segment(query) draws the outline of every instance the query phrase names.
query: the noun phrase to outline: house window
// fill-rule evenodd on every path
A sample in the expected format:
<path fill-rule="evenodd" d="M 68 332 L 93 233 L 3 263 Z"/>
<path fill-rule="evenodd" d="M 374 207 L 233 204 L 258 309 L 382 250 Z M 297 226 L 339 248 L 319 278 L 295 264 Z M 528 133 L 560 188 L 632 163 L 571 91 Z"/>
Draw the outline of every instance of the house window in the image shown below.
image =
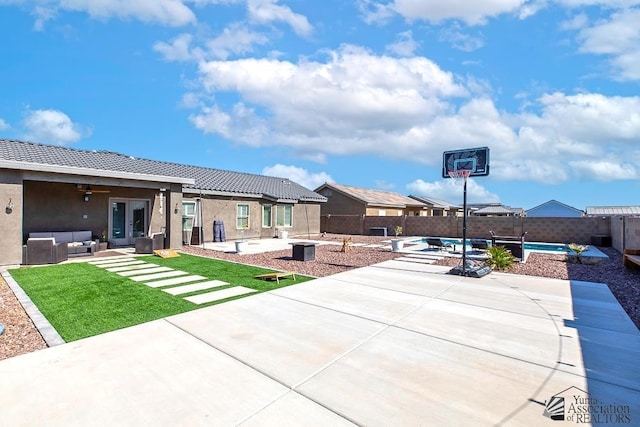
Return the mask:
<path fill-rule="evenodd" d="M 277 227 L 292 227 L 292 216 L 293 218 L 292 211 L 292 205 L 284 205 L 280 206 L 276 206 Z"/>
<path fill-rule="evenodd" d="M 191 231 L 193 226 L 193 222 L 195 215 L 195 202 L 182 202 L 182 227 L 183 231 Z"/>
<path fill-rule="evenodd" d="M 386 216 L 386 210 L 379 210 L 378 212 L 378 216 Z"/>
<path fill-rule="evenodd" d="M 245 204 L 237 204 L 237 229 L 249 229 L 249 205 Z"/>
<path fill-rule="evenodd" d="M 272 205 L 263 205 L 262 208 L 262 227 L 265 228 L 271 228 L 272 226 Z"/>

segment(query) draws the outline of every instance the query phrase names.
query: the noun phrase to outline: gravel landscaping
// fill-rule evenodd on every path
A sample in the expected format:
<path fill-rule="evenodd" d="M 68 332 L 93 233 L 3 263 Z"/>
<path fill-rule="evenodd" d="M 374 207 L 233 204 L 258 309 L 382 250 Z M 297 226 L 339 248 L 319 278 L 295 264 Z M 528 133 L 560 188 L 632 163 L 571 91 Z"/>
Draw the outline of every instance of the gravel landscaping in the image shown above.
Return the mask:
<path fill-rule="evenodd" d="M 291 259 L 291 250 L 287 250 L 257 254 L 238 254 L 207 250 L 197 247 L 185 247 L 184 252 L 279 270 L 292 271 L 300 274 L 321 277 L 377 263 L 402 256 L 385 248 L 375 248 L 359 246 L 351 246 L 347 252 L 340 252 L 343 237 L 351 237 L 354 244 L 382 244 L 384 240 L 388 243 L 389 237 L 329 235 L 318 239 L 339 244 L 316 245 L 316 259 L 312 261 L 296 261 Z M 636 326 L 640 329 L 640 270 L 627 270 L 622 264 L 622 255 L 612 248 L 598 248 L 610 258 L 596 265 L 586 265 L 567 263 L 564 255 L 552 255 L 533 253 L 529 256 L 526 263 L 515 265 L 509 273 L 564 279 L 607 283 L 612 292 L 629 315 Z M 45 343 L 6 283 L 2 282 L 0 286 L 0 323 L 5 324 L 6 330 L 0 338 L 0 360 L 47 347 Z M 459 259 L 445 258 L 436 264 L 453 266 L 459 264 Z"/>

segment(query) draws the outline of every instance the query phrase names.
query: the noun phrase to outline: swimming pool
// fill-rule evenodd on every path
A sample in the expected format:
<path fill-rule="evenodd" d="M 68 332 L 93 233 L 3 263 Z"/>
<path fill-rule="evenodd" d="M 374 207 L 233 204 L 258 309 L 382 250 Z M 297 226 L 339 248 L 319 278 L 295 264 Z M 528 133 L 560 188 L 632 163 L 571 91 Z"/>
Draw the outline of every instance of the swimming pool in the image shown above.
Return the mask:
<path fill-rule="evenodd" d="M 567 244 L 554 243 L 524 242 L 524 249 L 526 250 L 538 252 L 566 253 L 571 252 Z M 462 239 L 446 238 L 442 238 L 443 243 L 457 246 L 462 244 Z M 421 238 L 410 242 L 412 243 L 421 244 L 427 244 L 427 238 Z M 467 246 L 470 247 L 469 239 L 467 239 Z M 490 245 L 491 241 L 487 240 L 488 244 Z"/>

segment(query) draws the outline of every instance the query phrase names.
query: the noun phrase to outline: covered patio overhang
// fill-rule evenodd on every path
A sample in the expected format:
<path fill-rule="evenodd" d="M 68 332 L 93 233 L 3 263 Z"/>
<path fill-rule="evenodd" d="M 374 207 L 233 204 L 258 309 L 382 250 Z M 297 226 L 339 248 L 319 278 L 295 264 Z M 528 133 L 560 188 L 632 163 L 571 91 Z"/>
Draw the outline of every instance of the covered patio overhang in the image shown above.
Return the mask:
<path fill-rule="evenodd" d="M 182 185 L 192 185 L 195 180 L 187 178 L 115 171 L 92 168 L 85 168 L 0 160 L 0 188 L 10 199 L 13 208 L 5 210 L 6 221 L 0 228 L 0 232 L 7 230 L 0 238 L 7 251 L 0 257 L 0 264 L 21 264 L 23 246 L 30 232 L 57 231 L 91 231 L 96 238 L 103 238 L 115 244 L 125 245 L 132 244 L 135 237 L 153 232 L 166 232 L 166 246 L 177 247 L 181 242 L 180 233 L 171 230 L 181 230 L 181 218 L 169 207 L 182 201 Z"/>

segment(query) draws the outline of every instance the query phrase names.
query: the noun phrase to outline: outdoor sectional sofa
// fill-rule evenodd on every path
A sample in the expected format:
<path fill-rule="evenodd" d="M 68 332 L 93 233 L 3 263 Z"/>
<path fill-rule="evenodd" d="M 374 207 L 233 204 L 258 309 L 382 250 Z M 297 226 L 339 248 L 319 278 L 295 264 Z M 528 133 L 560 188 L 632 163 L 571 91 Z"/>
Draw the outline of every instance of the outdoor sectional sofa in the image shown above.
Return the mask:
<path fill-rule="evenodd" d="M 29 239 L 36 238 L 53 238 L 55 243 L 55 244 L 66 243 L 68 249 L 68 253 L 70 256 L 79 255 L 91 255 L 98 250 L 99 244 L 99 239 L 93 239 L 92 232 L 90 231 L 62 231 L 58 232 L 33 232 L 29 233 Z M 27 246 L 29 242 L 27 241 Z"/>

